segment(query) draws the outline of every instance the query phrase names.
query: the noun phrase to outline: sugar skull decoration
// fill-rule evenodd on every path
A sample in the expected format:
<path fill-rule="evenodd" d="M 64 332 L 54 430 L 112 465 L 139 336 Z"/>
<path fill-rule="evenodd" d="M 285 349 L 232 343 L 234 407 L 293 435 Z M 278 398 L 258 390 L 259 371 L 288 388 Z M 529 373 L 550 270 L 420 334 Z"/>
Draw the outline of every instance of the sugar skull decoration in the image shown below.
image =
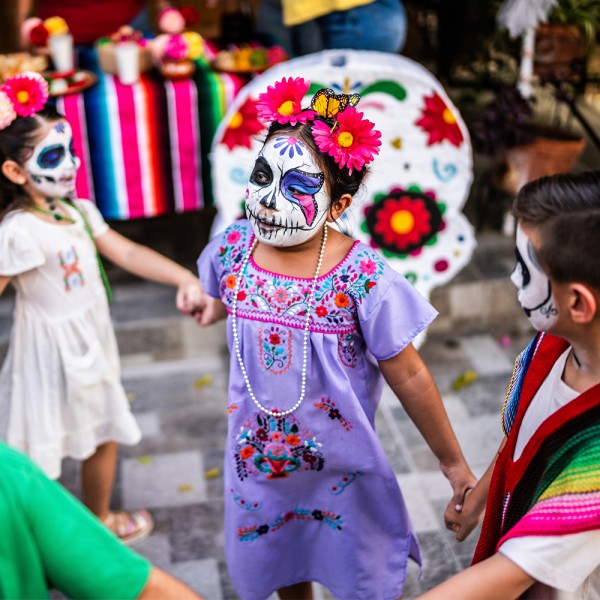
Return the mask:
<path fill-rule="evenodd" d="M 294 59 L 270 69 L 242 89 L 229 109 L 214 138 L 212 153 L 215 199 L 218 215 L 212 232 L 216 233 L 244 214 L 252 200 L 252 176 L 258 154 L 285 152 L 291 162 L 305 148 L 286 139 L 272 140 L 262 149 L 267 127 L 273 120 L 285 122 L 313 120 L 312 134 L 319 149 L 334 157 L 340 168 L 353 169 L 368 163 L 370 172 L 352 205 L 337 223 L 339 229 L 375 248 L 427 298 L 434 287 L 444 284 L 468 263 L 475 245 L 473 229 L 461 211 L 472 180 L 472 153 L 467 129 L 441 85 L 425 68 L 405 57 L 374 52 L 341 50 L 324 52 Z M 316 201 L 316 215 L 321 210 L 323 189 L 317 179 L 302 182 Z M 327 123 L 335 112 L 338 125 L 333 134 Z M 304 89 L 293 83 L 299 79 L 305 83 Z M 311 208 L 306 214 L 308 223 L 312 215 Z M 318 171 L 308 168 L 311 176 Z"/>

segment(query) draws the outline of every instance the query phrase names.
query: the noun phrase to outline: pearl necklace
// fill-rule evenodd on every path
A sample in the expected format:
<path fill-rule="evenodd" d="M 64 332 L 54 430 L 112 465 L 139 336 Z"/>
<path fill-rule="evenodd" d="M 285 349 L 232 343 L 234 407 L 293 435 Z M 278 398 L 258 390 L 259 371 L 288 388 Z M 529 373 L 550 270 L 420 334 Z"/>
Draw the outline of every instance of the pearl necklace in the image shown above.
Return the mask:
<path fill-rule="evenodd" d="M 317 282 L 322 265 L 327 238 L 327 225 L 325 225 L 316 269 L 312 282 L 309 296 L 307 303 L 303 342 L 303 357 L 301 383 L 301 391 L 299 399 L 290 409 L 283 411 L 269 409 L 263 406 L 256 397 L 253 390 L 241 355 L 237 324 L 237 300 L 242 278 L 245 272 L 249 259 L 258 243 L 256 237 L 239 270 L 234 291 L 231 313 L 231 320 L 235 351 L 238 363 L 240 367 L 248 393 L 256 406 L 263 412 L 274 417 L 281 417 L 292 413 L 299 408 L 304 399 L 306 391 L 307 356 L 310 327 L 310 314 L 316 289 Z"/>

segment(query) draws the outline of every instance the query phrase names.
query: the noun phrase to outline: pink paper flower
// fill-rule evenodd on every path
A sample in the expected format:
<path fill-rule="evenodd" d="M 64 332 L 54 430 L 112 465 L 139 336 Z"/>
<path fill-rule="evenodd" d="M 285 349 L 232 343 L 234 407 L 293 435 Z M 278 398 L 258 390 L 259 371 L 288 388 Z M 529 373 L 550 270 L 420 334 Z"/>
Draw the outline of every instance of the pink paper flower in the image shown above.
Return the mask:
<path fill-rule="evenodd" d="M 316 119 L 312 128 L 312 133 L 316 143 L 321 152 L 330 154 L 341 168 L 347 167 L 352 175 L 353 169 L 360 170 L 366 164 L 370 163 L 379 152 L 381 132 L 374 130 L 374 124 L 370 121 L 363 118 L 363 113 L 359 112 L 353 107 L 349 107 L 336 115 L 336 122 L 333 128 L 327 123 Z"/>
<path fill-rule="evenodd" d="M 11 101 L 8 95 L 4 92 L 0 90 L 0 130 L 4 129 L 10 125 L 14 120 L 18 116 Z"/>
<path fill-rule="evenodd" d="M 48 99 L 48 85 L 45 79 L 38 73 L 31 71 L 27 71 L 6 79 L 0 88 L 8 97 L 12 104 L 17 115 L 25 117 L 33 115 L 42 109 Z"/>
<path fill-rule="evenodd" d="M 170 37 L 164 48 L 164 57 L 173 60 L 180 60 L 188 57 L 188 46 L 184 37 L 178 33 Z"/>
<path fill-rule="evenodd" d="M 276 121 L 282 124 L 290 123 L 293 126 L 299 123 L 303 124 L 316 116 L 316 112 L 312 110 L 302 110 L 301 103 L 310 86 L 310 82 L 300 78 L 293 79 L 289 77 L 275 83 L 274 86 L 268 86 L 267 92 L 259 94 L 259 100 L 257 105 L 259 118 L 266 122 L 271 122 Z"/>

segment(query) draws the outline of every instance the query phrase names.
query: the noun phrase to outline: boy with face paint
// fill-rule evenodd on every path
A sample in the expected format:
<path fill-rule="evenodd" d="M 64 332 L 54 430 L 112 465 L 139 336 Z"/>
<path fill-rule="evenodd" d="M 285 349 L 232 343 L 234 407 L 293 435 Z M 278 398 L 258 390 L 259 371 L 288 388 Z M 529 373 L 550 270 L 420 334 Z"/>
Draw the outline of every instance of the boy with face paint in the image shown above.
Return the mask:
<path fill-rule="evenodd" d="M 332 90 L 322 90 L 314 97 L 327 100 L 325 108 L 342 107 L 335 117 L 318 114 L 320 103 L 313 99 L 311 110 L 300 106 L 310 84 L 303 80 L 290 78 L 277 83 L 259 98 L 259 111 L 265 122 L 272 121 L 250 177 L 246 195 L 246 220 L 240 220 L 210 242 L 199 259 L 199 271 L 206 297 L 196 316 L 202 325 L 227 315 L 230 352 L 228 438 L 225 461 L 225 549 L 231 576 L 238 593 L 245 600 L 262 600 L 277 590 L 281 598 L 312 599 L 311 581 L 319 581 L 337 597 L 370 600 L 396 599 L 402 594 L 408 558 L 420 561 L 420 551 L 395 476 L 372 425 L 385 378 L 434 452 L 458 502 L 474 482 L 448 420 L 434 381 L 410 341 L 435 317 L 435 310 L 373 250 L 330 226 L 351 203 L 379 146 L 379 133 L 354 107 L 358 97 L 336 96 Z"/>
<path fill-rule="evenodd" d="M 93 202 L 75 198 L 75 176 L 79 161 L 73 152 L 71 127 L 63 117 L 45 104 L 48 97 L 46 82 L 38 73 L 26 73 L 7 79 L 0 88 L 0 295 L 10 282 L 16 290 L 14 321 L 9 350 L 0 373 L 0 439 L 26 453 L 53 479 L 60 477 L 63 457 L 82 460 L 82 487 L 84 504 L 126 543 L 138 541 L 150 533 L 154 524 L 148 511 L 110 511 L 110 505 L 119 444 L 135 445 L 142 437 L 120 380 L 119 355 L 109 310 L 110 290 L 99 255 L 141 277 L 177 287 L 177 308 L 189 314 L 203 293 L 195 275 L 167 258 L 120 235 L 109 227 Z"/>
<path fill-rule="evenodd" d="M 489 469 L 462 505 L 447 507 L 446 518 L 459 541 L 465 539 L 476 525 L 485 507 L 485 518 L 472 566 L 421 597 L 425 600 L 459 598 L 553 598 L 570 599 L 597 598 L 600 587 L 600 369 L 600 264 L 598 260 L 598 235 L 600 231 L 600 170 L 571 175 L 565 174 L 541 179 L 526 185 L 517 196 L 512 209 L 518 220 L 516 240 L 517 265 L 511 277 L 518 290 L 518 300 L 538 334 L 517 360 L 503 410 L 504 442 Z"/>

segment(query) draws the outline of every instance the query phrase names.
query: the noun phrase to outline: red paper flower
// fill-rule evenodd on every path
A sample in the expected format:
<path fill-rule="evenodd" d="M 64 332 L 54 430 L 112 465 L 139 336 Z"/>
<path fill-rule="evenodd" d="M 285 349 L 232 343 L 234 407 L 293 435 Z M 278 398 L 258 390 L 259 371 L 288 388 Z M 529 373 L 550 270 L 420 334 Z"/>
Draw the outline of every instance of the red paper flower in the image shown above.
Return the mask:
<path fill-rule="evenodd" d="M 257 108 L 256 101 L 248 98 L 231 119 L 224 133 L 222 142 L 231 150 L 239 145 L 251 149 L 253 137 L 264 129 L 264 125 L 257 119 Z"/>
<path fill-rule="evenodd" d="M 48 98 L 48 85 L 45 79 L 38 73 L 31 71 L 27 71 L 6 79 L 0 88 L 8 97 L 12 103 L 15 111 L 20 116 L 31 116 L 42 109 Z"/>
<path fill-rule="evenodd" d="M 363 113 L 357 111 L 354 107 L 350 106 L 336 115 L 336 123 L 333 128 L 326 122 L 316 120 L 311 130 L 316 143 L 321 152 L 328 153 L 341 168 L 348 167 L 350 175 L 355 169 L 360 170 L 366 164 L 370 163 L 379 152 L 381 132 L 375 130 L 372 122 L 363 118 Z"/>
<path fill-rule="evenodd" d="M 39 23 L 39 24 L 33 27 L 29 32 L 29 38 L 32 44 L 37 47 L 45 47 L 47 44 L 49 33 L 47 29 L 43 23 Z"/>
<path fill-rule="evenodd" d="M 463 142 L 463 136 L 452 111 L 435 92 L 433 95 L 425 98 L 425 105 L 422 111 L 422 116 L 414 123 L 429 134 L 427 145 L 429 146 L 447 140 L 453 145 L 457 147 Z"/>
<path fill-rule="evenodd" d="M 199 14 L 197 10 L 192 6 L 184 6 L 180 8 L 180 14 L 184 17 L 185 21 L 188 26 L 197 24 L 200 20 Z"/>
<path fill-rule="evenodd" d="M 259 100 L 257 106 L 259 118 L 266 122 L 271 122 L 276 121 L 282 124 L 290 123 L 293 126 L 299 123 L 303 124 L 316 116 L 316 112 L 312 110 L 302 110 L 301 103 L 310 86 L 310 82 L 298 77 L 294 79 L 289 77 L 275 83 L 274 86 L 268 86 L 267 92 L 259 94 Z"/>

